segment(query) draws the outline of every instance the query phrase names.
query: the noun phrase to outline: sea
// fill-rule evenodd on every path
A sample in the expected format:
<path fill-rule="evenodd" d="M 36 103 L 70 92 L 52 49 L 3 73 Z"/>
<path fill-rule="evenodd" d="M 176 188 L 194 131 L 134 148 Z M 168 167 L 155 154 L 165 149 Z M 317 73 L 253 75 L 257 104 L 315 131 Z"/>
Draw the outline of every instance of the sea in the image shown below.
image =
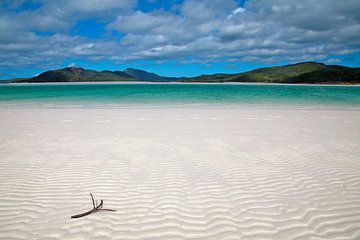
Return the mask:
<path fill-rule="evenodd" d="M 255 108 L 281 108 L 285 107 L 302 108 L 334 108 L 360 110 L 360 86 L 318 85 L 295 85 L 273 84 L 220 84 L 160 83 L 52 83 L 48 84 L 0 84 L 0 106 L 14 107 L 18 106 L 39 107 L 67 107 L 120 108 L 159 107 L 235 107 L 239 106 Z"/>

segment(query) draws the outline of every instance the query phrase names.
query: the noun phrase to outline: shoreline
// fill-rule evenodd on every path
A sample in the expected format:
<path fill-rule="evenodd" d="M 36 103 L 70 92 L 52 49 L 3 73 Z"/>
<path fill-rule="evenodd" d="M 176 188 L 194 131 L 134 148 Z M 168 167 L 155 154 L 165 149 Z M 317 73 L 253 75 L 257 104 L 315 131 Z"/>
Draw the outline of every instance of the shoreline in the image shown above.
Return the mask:
<path fill-rule="evenodd" d="M 76 103 L 57 104 L 49 103 L 25 103 L 3 104 L 0 103 L 0 110 L 11 110 L 44 109 L 62 110 L 71 109 L 92 109 L 96 110 L 97 109 L 101 110 L 105 109 L 114 110 L 121 110 L 132 109 L 136 110 L 145 109 L 143 110 L 160 109 L 169 110 L 176 109 L 180 110 L 189 109 L 199 110 L 214 109 L 242 110 L 265 111 L 336 111 L 360 111 L 360 106 L 350 106 L 340 105 L 336 106 L 332 105 L 318 105 L 310 104 L 306 105 L 294 104 L 293 105 L 287 104 L 270 104 L 266 105 L 262 104 L 221 104 L 223 105 L 217 104 L 162 104 L 114 104 L 94 104 L 84 103 L 86 104 Z"/>
<path fill-rule="evenodd" d="M 197 85 L 273 85 L 296 86 L 351 86 L 349 87 L 356 86 L 360 86 L 360 83 L 348 83 L 350 84 L 344 83 L 340 84 L 322 83 L 313 83 L 315 84 L 309 83 L 273 83 L 251 82 L 159 82 L 143 81 L 145 82 L 139 81 L 120 81 L 116 82 L 108 81 L 100 81 L 96 82 L 48 82 L 16 83 L 1 83 L 0 81 L 0 86 L 5 85 L 79 85 L 83 84 L 92 85 L 108 85 L 106 84 L 113 85 L 132 85 L 130 84 L 139 85 L 143 85 L 141 84 L 148 85 L 146 84 L 153 85 L 192 85 L 190 84 Z"/>

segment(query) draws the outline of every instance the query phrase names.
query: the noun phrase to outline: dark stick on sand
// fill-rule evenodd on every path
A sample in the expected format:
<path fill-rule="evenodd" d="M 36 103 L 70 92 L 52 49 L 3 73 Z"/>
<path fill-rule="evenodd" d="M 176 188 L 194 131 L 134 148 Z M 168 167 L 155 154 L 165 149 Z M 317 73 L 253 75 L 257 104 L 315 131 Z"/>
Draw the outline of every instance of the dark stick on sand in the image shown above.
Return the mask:
<path fill-rule="evenodd" d="M 103 201 L 102 199 L 98 205 L 95 204 L 95 202 L 94 198 L 91 192 L 90 194 L 92 201 L 93 207 L 94 208 L 84 213 L 79 214 L 71 216 L 71 218 L 78 218 L 83 217 L 96 212 L 101 210 L 104 211 L 115 211 L 117 210 L 111 209 L 105 209 L 101 208 L 103 207 Z"/>

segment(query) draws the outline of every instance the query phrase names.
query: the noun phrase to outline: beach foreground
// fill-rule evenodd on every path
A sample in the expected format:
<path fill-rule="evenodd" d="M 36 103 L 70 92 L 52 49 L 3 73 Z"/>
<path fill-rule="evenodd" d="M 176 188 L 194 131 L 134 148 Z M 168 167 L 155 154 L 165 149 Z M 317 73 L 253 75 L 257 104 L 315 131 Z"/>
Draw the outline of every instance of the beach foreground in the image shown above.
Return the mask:
<path fill-rule="evenodd" d="M 0 239 L 293 239 L 360 239 L 360 111 L 328 109 L 256 109 L 236 107 L 228 108 L 147 108 L 139 109 L 41 108 L 1 107 L 0 116 Z M 72 215 L 84 212 L 92 208 L 90 192 L 99 200 L 103 199 L 105 208 L 116 208 L 117 212 L 100 212 L 78 219 L 69 219 Z"/>

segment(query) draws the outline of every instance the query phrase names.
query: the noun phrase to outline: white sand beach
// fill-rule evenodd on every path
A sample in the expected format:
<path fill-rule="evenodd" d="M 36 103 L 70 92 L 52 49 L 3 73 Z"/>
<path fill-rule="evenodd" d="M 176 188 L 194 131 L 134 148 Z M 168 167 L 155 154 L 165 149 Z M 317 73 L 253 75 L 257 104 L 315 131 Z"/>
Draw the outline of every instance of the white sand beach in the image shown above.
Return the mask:
<path fill-rule="evenodd" d="M 277 109 L 248 109 L 240 107 L 228 108 L 149 108 L 140 109 L 40 108 L 0 107 L 0 239 L 167 239 L 246 239 L 303 240 L 360 239 L 360 111 L 328 109 L 298 110 L 289 108 Z M 97 200 L 104 199 L 104 208 L 117 209 L 116 213 L 102 211 L 77 219 L 70 219 L 72 215 L 91 210 L 90 191 Z"/>

